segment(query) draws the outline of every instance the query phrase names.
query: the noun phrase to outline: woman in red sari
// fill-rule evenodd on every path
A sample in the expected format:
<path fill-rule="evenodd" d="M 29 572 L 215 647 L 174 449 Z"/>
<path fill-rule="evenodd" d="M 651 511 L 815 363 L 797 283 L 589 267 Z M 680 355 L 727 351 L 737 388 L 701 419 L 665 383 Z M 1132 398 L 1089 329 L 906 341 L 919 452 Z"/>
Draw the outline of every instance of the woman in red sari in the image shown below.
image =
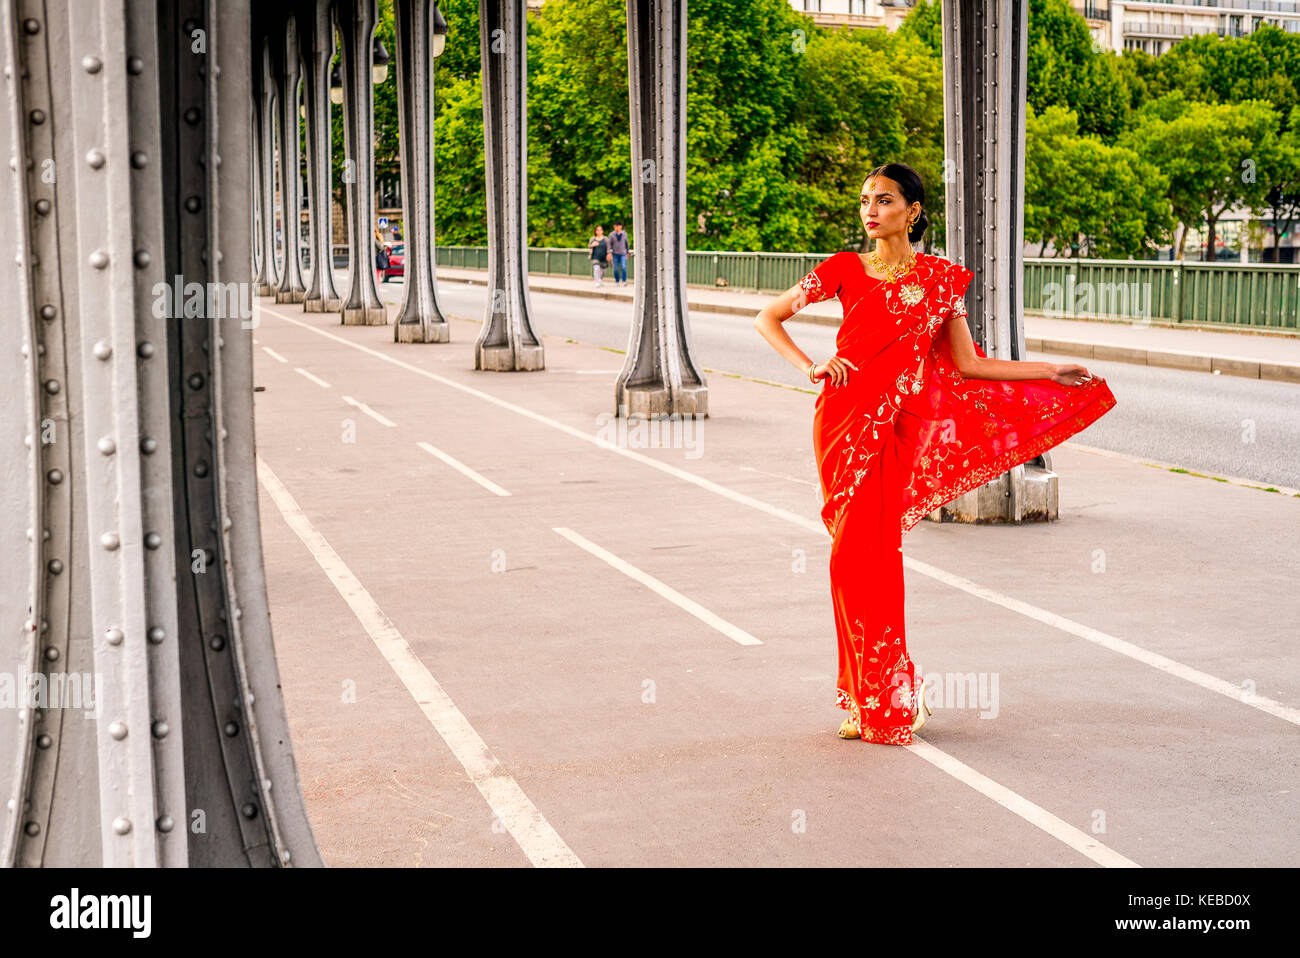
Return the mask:
<path fill-rule="evenodd" d="M 840 737 L 907 746 L 925 720 L 924 680 L 917 675 L 905 643 L 902 538 L 925 514 L 1046 451 L 1088 426 L 1117 403 L 1105 381 L 1080 365 L 989 359 L 973 341 L 966 322 L 965 293 L 973 273 L 945 259 L 912 251 L 927 225 L 919 176 L 906 164 L 886 164 L 869 173 L 860 195 L 860 216 L 875 248 L 868 257 L 849 251 L 833 254 L 759 314 L 754 325 L 781 355 L 823 386 L 814 406 L 814 447 L 824 502 L 821 515 L 832 540 L 829 570 L 839 652 L 836 704 L 850 713 L 838 733 Z M 844 310 L 834 356 L 821 363 L 806 357 L 781 324 L 805 305 L 835 297 Z"/>

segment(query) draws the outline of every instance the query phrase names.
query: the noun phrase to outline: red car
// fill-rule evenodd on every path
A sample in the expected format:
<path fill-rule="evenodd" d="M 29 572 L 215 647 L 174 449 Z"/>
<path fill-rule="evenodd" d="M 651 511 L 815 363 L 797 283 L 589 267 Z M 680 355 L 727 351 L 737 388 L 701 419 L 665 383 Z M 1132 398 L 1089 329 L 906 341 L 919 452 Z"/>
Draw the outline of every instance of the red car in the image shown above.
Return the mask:
<path fill-rule="evenodd" d="M 391 277 L 404 277 L 404 244 L 397 244 L 388 248 L 389 266 L 383 270 L 383 282 L 388 282 Z"/>

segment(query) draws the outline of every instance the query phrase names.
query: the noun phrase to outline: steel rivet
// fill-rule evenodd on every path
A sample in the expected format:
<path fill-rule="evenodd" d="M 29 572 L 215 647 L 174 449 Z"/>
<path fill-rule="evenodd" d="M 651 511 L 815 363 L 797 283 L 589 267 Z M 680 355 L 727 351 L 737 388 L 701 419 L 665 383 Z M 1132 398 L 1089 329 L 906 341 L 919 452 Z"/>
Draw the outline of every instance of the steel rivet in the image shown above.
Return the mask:
<path fill-rule="evenodd" d="M 94 267 L 98 269 L 104 269 L 109 263 L 109 256 L 101 250 L 97 250 L 89 256 L 89 263 Z"/>
<path fill-rule="evenodd" d="M 287 864 L 291 859 L 291 854 L 288 849 L 284 849 L 280 851 L 280 856 L 283 863 Z"/>
<path fill-rule="evenodd" d="M 146 359 L 151 358 L 155 352 L 155 348 L 151 342 L 147 341 L 142 341 L 137 348 L 137 352 L 140 357 Z"/>
<path fill-rule="evenodd" d="M 158 720 L 153 723 L 152 729 L 152 733 L 155 738 L 161 739 L 166 737 L 169 731 L 169 727 L 167 722 L 163 720 Z"/>
<path fill-rule="evenodd" d="M 60 385 L 58 381 L 51 379 L 44 384 L 47 392 L 52 395 L 58 394 L 60 390 Z"/>
<path fill-rule="evenodd" d="M 107 643 L 112 646 L 120 646 L 124 639 L 124 634 L 121 628 L 115 627 L 111 627 L 106 630 L 105 637 Z"/>
<path fill-rule="evenodd" d="M 47 567 L 50 573 L 57 575 L 63 571 L 64 566 L 61 560 L 57 558 L 53 558 L 47 563 Z"/>
<path fill-rule="evenodd" d="M 153 550 L 158 548 L 162 542 L 162 537 L 156 532 L 150 532 L 145 537 L 145 546 L 149 549 Z"/>
<path fill-rule="evenodd" d="M 91 149 L 86 156 L 86 160 L 89 166 L 94 169 L 99 169 L 103 167 L 106 161 L 106 157 L 102 151 L 98 149 Z"/>
<path fill-rule="evenodd" d="M 110 358 L 112 354 L 112 347 L 106 340 L 98 340 L 93 347 L 93 352 L 96 357 L 101 360 L 106 360 Z"/>
<path fill-rule="evenodd" d="M 37 737 L 37 744 L 40 749 L 48 749 L 52 744 L 52 737 L 47 734 L 42 734 Z"/>
<path fill-rule="evenodd" d="M 51 646 L 46 649 L 45 656 L 48 661 L 56 661 L 60 658 L 60 653 L 58 648 Z"/>
<path fill-rule="evenodd" d="M 24 829 L 27 835 L 34 837 L 40 833 L 40 827 L 38 823 L 34 822 L 28 822 Z"/>
<path fill-rule="evenodd" d="M 102 437 L 98 442 L 97 446 L 102 455 L 112 455 L 116 450 L 116 446 L 114 440 L 109 437 Z"/>
<path fill-rule="evenodd" d="M 24 30 L 29 35 L 36 35 L 40 30 L 40 24 L 35 18 L 29 18 L 24 21 Z"/>
<path fill-rule="evenodd" d="M 49 304 L 47 304 L 41 307 L 40 313 L 43 319 L 47 321 L 53 320 L 56 316 L 57 312 L 54 306 Z"/>
<path fill-rule="evenodd" d="M 147 637 L 149 642 L 153 644 L 161 644 L 164 640 L 165 636 L 165 632 L 163 628 L 159 626 L 153 626 L 148 630 Z"/>
<path fill-rule="evenodd" d="M 220 651 L 224 649 L 225 643 L 224 637 L 220 635 L 215 635 L 210 640 L 209 644 L 211 649 L 215 651 Z"/>
<path fill-rule="evenodd" d="M 201 200 L 196 196 L 189 196 L 184 202 L 185 209 L 192 214 L 200 212 L 201 207 Z"/>
<path fill-rule="evenodd" d="M 143 72 L 144 64 L 142 59 L 137 56 L 128 57 L 127 64 L 128 72 L 133 75 L 139 75 Z"/>
<path fill-rule="evenodd" d="M 81 65 L 89 74 L 97 74 L 102 69 L 102 61 L 98 58 L 87 54 L 82 60 Z"/>
<path fill-rule="evenodd" d="M 130 162 L 133 168 L 139 170 L 145 168 L 148 162 L 147 154 L 141 151 L 137 151 L 132 153 Z"/>
<path fill-rule="evenodd" d="M 182 114 L 186 123 L 192 126 L 197 125 L 200 119 L 200 113 L 197 108 L 191 107 Z"/>
<path fill-rule="evenodd" d="M 127 735 L 127 727 L 123 722 L 119 721 L 112 722 L 108 729 L 110 736 L 116 740 L 123 740 Z"/>
<path fill-rule="evenodd" d="M 120 547 L 120 537 L 115 533 L 111 532 L 107 532 L 101 535 L 100 540 L 102 546 L 105 550 L 114 551 Z"/>
<path fill-rule="evenodd" d="M 147 455 L 156 451 L 157 445 L 157 441 L 149 436 L 141 440 L 140 447 L 142 452 Z"/>
<path fill-rule="evenodd" d="M 208 467 L 205 461 L 200 460 L 200 461 L 196 463 L 193 469 L 194 475 L 201 478 L 207 476 L 208 472 Z"/>
<path fill-rule="evenodd" d="M 114 831 L 119 835 L 127 835 L 131 830 L 131 824 L 129 820 L 124 817 L 119 817 L 114 820 L 113 825 Z"/>
<path fill-rule="evenodd" d="M 32 124 L 37 125 L 43 124 L 45 120 L 45 116 L 44 112 L 38 109 L 30 111 L 29 117 Z"/>
<path fill-rule="evenodd" d="M 50 483 L 56 485 L 62 482 L 63 476 L 62 472 L 58 469 L 51 469 L 47 474 L 47 478 Z"/>
<path fill-rule="evenodd" d="M 145 268 L 151 263 L 151 255 L 145 250 L 137 250 L 134 256 L 134 262 L 137 268 Z"/>
<path fill-rule="evenodd" d="M 252 803 L 247 803 L 241 807 L 241 811 L 244 817 L 251 819 L 255 817 L 257 813 L 257 807 Z"/>
<path fill-rule="evenodd" d="M 232 737 L 238 734 L 239 729 L 236 723 L 232 722 L 225 723 L 225 725 L 223 730 L 227 736 Z"/>
<path fill-rule="evenodd" d="M 169 816 L 164 815 L 157 820 L 157 829 L 162 832 L 170 832 L 174 826 L 173 819 Z"/>
<path fill-rule="evenodd" d="M 187 382 L 191 388 L 197 390 L 202 388 L 204 383 L 204 378 L 201 374 L 195 373 L 188 378 Z"/>
<path fill-rule="evenodd" d="M 37 213 L 41 215 L 47 215 L 50 211 L 51 205 L 48 199 L 43 198 L 36 201 L 34 205 Z"/>

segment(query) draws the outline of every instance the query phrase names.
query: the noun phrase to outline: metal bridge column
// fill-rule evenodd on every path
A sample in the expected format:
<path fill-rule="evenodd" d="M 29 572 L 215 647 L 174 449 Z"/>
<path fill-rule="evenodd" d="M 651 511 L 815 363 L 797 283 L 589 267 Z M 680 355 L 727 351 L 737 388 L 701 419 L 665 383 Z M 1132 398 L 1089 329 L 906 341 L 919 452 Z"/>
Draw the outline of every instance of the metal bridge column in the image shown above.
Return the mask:
<path fill-rule="evenodd" d="M 301 269 L 301 218 L 302 198 L 300 164 L 299 85 L 301 71 L 296 20 L 290 13 L 282 38 L 275 38 L 273 57 L 278 108 L 276 116 L 279 156 L 283 233 L 284 265 L 274 298 L 277 303 L 302 303 L 306 292 Z"/>
<path fill-rule="evenodd" d="M 260 192 L 262 267 L 257 279 L 256 293 L 260 296 L 274 296 L 278 284 L 280 272 L 277 264 L 275 232 L 276 226 L 276 185 L 274 132 L 275 126 L 275 86 L 272 69 L 271 39 L 267 38 L 256 38 L 253 45 L 253 69 L 258 102 L 259 154 L 254 158 L 258 166 L 258 183 Z"/>
<path fill-rule="evenodd" d="M 341 300 L 335 288 L 333 273 L 331 163 L 332 157 L 331 106 L 329 96 L 329 74 L 334 52 L 334 35 L 329 0 L 306 0 L 298 6 L 297 19 L 300 52 L 303 63 L 303 96 L 306 114 L 307 174 L 311 245 L 310 250 L 311 278 L 303 303 L 305 312 L 332 312 L 341 309 Z"/>
<path fill-rule="evenodd" d="M 527 249 L 526 6 L 516 0 L 480 0 L 480 42 L 483 91 L 488 240 L 488 284 L 490 292 L 485 319 L 475 344 L 475 368 L 486 370 L 538 370 L 544 368 L 544 350 L 530 323 Z"/>
<path fill-rule="evenodd" d="M 686 0 L 628 0 L 627 10 L 633 192 L 633 214 L 639 255 L 634 277 L 634 315 L 625 364 L 615 383 L 616 415 L 655 417 L 678 415 L 707 416 L 707 383 L 692 359 L 686 288 L 685 174 L 686 72 Z"/>
<path fill-rule="evenodd" d="M 434 0 L 395 0 L 396 58 L 399 105 L 399 123 L 402 158 L 401 180 L 403 200 L 405 257 L 404 262 L 404 302 L 395 324 L 396 342 L 450 342 L 449 325 L 437 302 L 434 226 L 434 148 L 433 111 L 434 70 L 433 40 Z"/>
<path fill-rule="evenodd" d="M 349 290 L 341 310 L 343 324 L 382 325 L 387 324 L 387 311 L 379 297 L 375 279 L 373 237 L 376 221 L 374 207 L 372 50 L 373 37 L 378 18 L 376 0 L 337 0 L 336 14 L 342 42 L 342 75 L 344 91 L 345 168 L 351 261 Z"/>
<path fill-rule="evenodd" d="M 1022 262 L 1024 227 L 1024 174 L 1028 0 L 942 0 L 945 148 L 954 175 L 946 183 L 947 257 L 974 272 L 968 295 L 968 319 L 973 336 L 989 357 L 1012 360 L 1024 359 Z M 1045 453 L 942 507 L 965 520 L 992 519 L 1019 522 L 1026 518 L 1049 518 L 1058 514 L 1057 478 Z"/>

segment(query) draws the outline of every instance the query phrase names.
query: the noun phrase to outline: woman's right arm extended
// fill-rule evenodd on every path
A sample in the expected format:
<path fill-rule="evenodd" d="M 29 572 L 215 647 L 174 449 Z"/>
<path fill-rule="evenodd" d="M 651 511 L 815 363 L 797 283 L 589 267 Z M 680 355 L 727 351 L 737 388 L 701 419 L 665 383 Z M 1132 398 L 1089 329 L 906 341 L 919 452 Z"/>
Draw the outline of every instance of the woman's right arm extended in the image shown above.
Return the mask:
<path fill-rule="evenodd" d="M 807 295 L 803 288 L 797 284 L 785 292 L 777 296 L 758 313 L 754 321 L 754 326 L 771 346 L 784 358 L 806 376 L 813 361 L 795 343 L 785 328 L 783 323 L 807 304 Z M 842 385 L 848 380 L 848 368 L 857 368 L 846 360 L 836 356 L 823 363 L 819 362 L 812 374 L 818 380 L 828 376 L 833 385 Z"/>

